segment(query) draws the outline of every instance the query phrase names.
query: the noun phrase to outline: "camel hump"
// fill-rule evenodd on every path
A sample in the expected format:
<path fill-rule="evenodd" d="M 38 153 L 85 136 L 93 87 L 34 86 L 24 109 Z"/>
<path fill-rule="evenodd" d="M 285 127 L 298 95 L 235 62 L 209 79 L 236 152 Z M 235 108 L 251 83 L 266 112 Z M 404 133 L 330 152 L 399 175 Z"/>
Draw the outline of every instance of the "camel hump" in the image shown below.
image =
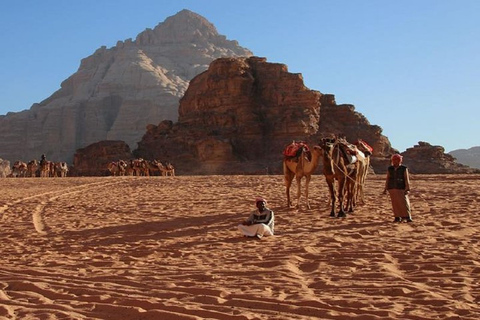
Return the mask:
<path fill-rule="evenodd" d="M 287 145 L 283 151 L 283 155 L 286 157 L 290 158 L 294 158 L 294 157 L 298 158 L 302 152 L 303 151 L 307 153 L 307 154 L 311 154 L 308 145 L 303 141 L 293 141 L 291 144 Z"/>

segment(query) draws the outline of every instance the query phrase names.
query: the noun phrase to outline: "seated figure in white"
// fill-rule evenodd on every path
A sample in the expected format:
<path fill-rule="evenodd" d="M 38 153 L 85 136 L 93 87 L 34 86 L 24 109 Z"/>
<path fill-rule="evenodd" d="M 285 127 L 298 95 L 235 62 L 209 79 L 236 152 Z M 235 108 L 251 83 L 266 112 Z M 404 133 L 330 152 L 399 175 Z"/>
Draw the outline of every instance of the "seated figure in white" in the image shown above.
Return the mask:
<path fill-rule="evenodd" d="M 255 200 L 257 209 L 253 211 L 245 221 L 238 225 L 238 229 L 242 232 L 245 237 L 256 237 L 260 239 L 264 236 L 272 236 L 274 233 L 274 212 L 266 207 L 267 202 L 264 198 L 258 197 Z"/>

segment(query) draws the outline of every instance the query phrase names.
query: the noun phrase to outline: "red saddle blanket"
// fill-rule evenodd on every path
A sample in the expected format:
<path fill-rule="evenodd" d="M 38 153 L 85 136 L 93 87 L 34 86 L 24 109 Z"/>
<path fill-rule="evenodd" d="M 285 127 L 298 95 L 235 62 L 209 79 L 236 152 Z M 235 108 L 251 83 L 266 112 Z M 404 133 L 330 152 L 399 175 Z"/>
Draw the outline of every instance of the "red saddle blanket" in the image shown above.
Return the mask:
<path fill-rule="evenodd" d="M 309 153 L 309 149 L 307 144 L 305 142 L 301 141 L 295 142 L 297 141 L 293 141 L 292 143 L 285 147 L 283 151 L 283 155 L 287 157 L 297 157 L 301 154 L 302 149 L 308 153 Z"/>
<path fill-rule="evenodd" d="M 371 154 L 373 153 L 373 148 L 367 143 L 361 139 L 358 139 L 355 144 L 359 150 L 365 153 L 368 152 Z"/>

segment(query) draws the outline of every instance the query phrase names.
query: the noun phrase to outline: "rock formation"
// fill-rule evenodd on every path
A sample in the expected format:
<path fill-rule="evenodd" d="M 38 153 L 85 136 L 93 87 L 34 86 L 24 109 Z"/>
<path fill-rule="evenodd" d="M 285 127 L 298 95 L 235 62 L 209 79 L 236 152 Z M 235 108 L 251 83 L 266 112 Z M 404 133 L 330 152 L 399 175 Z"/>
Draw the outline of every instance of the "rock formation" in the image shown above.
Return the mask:
<path fill-rule="evenodd" d="M 434 173 L 480 173 L 480 169 L 471 168 L 465 165 L 457 163 L 455 158 L 451 154 L 446 154 L 444 148 L 440 146 L 433 146 L 427 142 L 420 142 L 412 148 L 408 148 L 402 155 L 404 158 L 404 162 L 412 173 L 421 173 L 425 174 Z"/>
<path fill-rule="evenodd" d="M 103 176 L 108 174 L 107 166 L 109 162 L 121 160 L 128 160 L 132 159 L 132 154 L 128 145 L 123 141 L 101 141 L 80 149 L 74 155 L 73 165 L 70 169 L 69 176 Z"/>
<path fill-rule="evenodd" d="M 102 47 L 90 56 L 82 60 L 78 71 L 63 82 L 60 89 L 45 100 L 32 106 L 29 110 L 0 116 L 0 144 L 1 156 L 11 161 L 35 159 L 44 153 L 53 161 L 66 161 L 71 163 L 75 150 L 102 140 L 123 140 L 133 149 L 144 134 L 146 125 L 150 123 L 158 123 L 165 119 L 176 121 L 178 114 L 178 101 L 183 95 L 191 79 L 208 68 L 209 63 L 219 57 L 251 56 L 251 52 L 239 46 L 236 41 L 227 40 L 225 36 L 219 35 L 215 27 L 204 18 L 187 10 L 183 10 L 152 29 L 148 29 L 138 35 L 135 40 L 120 41 L 113 48 Z"/>
<path fill-rule="evenodd" d="M 302 140 L 315 144 L 322 135 L 343 133 L 350 142 L 362 138 L 374 147 L 374 156 L 384 160 L 393 151 L 387 138 L 381 135 L 381 127 L 371 126 L 363 115 L 357 113 L 351 105 L 336 105 L 334 95 L 323 95 L 304 86 L 302 75 L 288 72 L 287 66 L 275 63 L 267 63 L 265 58 L 251 57 L 249 58 L 221 58 L 212 62 L 208 70 L 194 78 L 184 96 L 180 101 L 178 122 L 164 121 L 157 126 L 153 125 L 148 126 L 147 132 L 134 152 L 137 157 L 173 162 L 179 173 L 200 174 L 264 173 L 281 173 L 282 149 L 293 140 Z"/>
<path fill-rule="evenodd" d="M 103 159 L 100 169 L 104 171 L 107 161 L 137 157 L 174 163 L 177 174 L 281 174 L 282 149 L 293 140 L 303 140 L 313 145 L 323 137 L 334 134 L 345 136 L 348 141 L 353 142 L 360 138 L 368 142 L 374 149 L 371 164 L 376 173 L 385 173 L 390 163 L 390 155 L 399 151 L 392 148 L 387 137 L 383 136 L 381 127 L 372 124 L 350 104 L 337 105 L 333 94 L 324 94 L 304 87 L 302 75 L 289 73 L 285 64 L 268 63 L 265 58 L 250 57 L 246 58 L 220 58 L 211 63 L 209 69 L 191 80 L 190 85 L 180 103 L 178 121 L 164 120 L 157 125 L 149 124 L 145 134 L 131 156 L 119 143 L 113 150 L 98 152 L 103 148 L 102 144 L 77 153 L 74 158 L 78 168 L 92 168 L 93 163 L 81 164 L 89 159 Z M 404 152 L 405 162 L 413 173 L 470 173 L 476 170 L 457 164 L 452 156 L 445 154 L 443 147 L 433 146 L 421 141 L 419 145 Z"/>
<path fill-rule="evenodd" d="M 374 168 L 374 171 L 378 173 L 385 172 L 389 164 L 390 155 L 399 151 L 392 148 L 388 138 L 382 134 L 382 128 L 377 125 L 371 125 L 365 116 L 355 111 L 354 105 L 348 104 L 337 105 L 333 94 L 326 94 L 322 96 L 321 103 L 320 114 L 319 131 L 317 135 L 318 139 L 331 134 L 343 135 L 346 139 L 352 143 L 359 139 L 366 141 L 373 149 L 373 154 L 370 165 Z"/>

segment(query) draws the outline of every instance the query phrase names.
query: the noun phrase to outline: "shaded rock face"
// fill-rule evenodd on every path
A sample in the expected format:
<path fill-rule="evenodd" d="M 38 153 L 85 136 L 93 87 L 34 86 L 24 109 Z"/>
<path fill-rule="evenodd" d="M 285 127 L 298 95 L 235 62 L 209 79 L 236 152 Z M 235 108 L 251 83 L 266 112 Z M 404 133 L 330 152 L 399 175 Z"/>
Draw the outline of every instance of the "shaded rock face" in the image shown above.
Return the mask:
<path fill-rule="evenodd" d="M 361 137 L 375 148 L 374 155 L 384 160 L 392 150 L 388 139 L 381 135 L 381 127 L 371 126 L 363 116 L 354 111 L 353 106 L 336 106 L 333 95 L 323 95 L 304 86 L 301 74 L 291 74 L 284 64 L 267 63 L 265 58 L 250 57 L 248 58 L 225 58 L 214 60 L 207 71 L 193 78 L 185 95 L 180 101 L 178 122 L 165 121 L 156 126 L 151 124 L 134 152 L 137 157 L 173 162 L 178 173 L 199 174 L 282 173 L 282 149 L 293 140 L 303 140 L 313 144 L 317 143 L 322 136 L 333 133 L 343 133 L 351 142 Z"/>
<path fill-rule="evenodd" d="M 455 158 L 451 154 L 446 154 L 444 148 L 440 146 L 433 146 L 426 142 L 419 142 L 418 144 L 402 153 L 404 163 L 412 173 L 420 173 L 424 174 L 437 173 L 480 173 L 480 169 L 471 168 L 465 165 L 457 163 Z"/>
<path fill-rule="evenodd" d="M 45 100 L 32 106 L 29 110 L 0 116 L 0 148 L 3 157 L 11 161 L 36 158 L 41 154 L 46 154 L 50 160 L 71 162 L 73 155 L 77 149 L 102 140 L 123 140 L 133 149 L 145 132 L 146 124 L 157 123 L 166 119 L 177 121 L 179 99 L 183 96 L 191 79 L 208 68 L 210 62 L 220 57 L 250 56 L 252 52 L 239 46 L 237 42 L 228 40 L 217 32 L 216 28 L 204 18 L 187 10 L 183 10 L 152 29 L 148 29 L 138 35 L 135 40 L 119 41 L 115 47 L 111 48 L 102 47 L 90 56 L 82 60 L 78 71 L 63 82 L 60 89 Z"/>
<path fill-rule="evenodd" d="M 449 152 L 449 154 L 456 158 L 457 162 L 471 167 L 474 168 L 480 169 L 480 146 L 476 146 L 468 149 L 460 149 Z"/>
<path fill-rule="evenodd" d="M 123 160 L 128 160 L 132 159 L 132 154 L 128 145 L 123 141 L 101 141 L 77 150 L 74 156 L 73 165 L 70 170 L 69 175 L 72 176 L 100 176 L 109 175 L 107 168 L 108 163 L 122 159 Z"/>
<path fill-rule="evenodd" d="M 373 149 L 373 154 L 371 158 L 370 164 L 376 173 L 386 172 L 389 163 L 390 155 L 394 153 L 398 153 L 398 151 L 392 147 L 387 137 L 382 134 L 383 129 L 377 125 L 371 125 L 367 118 L 360 113 L 355 111 L 354 105 L 348 104 L 336 105 L 335 96 L 331 94 L 326 94 L 322 96 L 320 113 L 319 132 L 315 135 L 317 141 L 323 137 L 328 136 L 332 134 L 344 136 L 349 142 L 353 143 L 359 139 L 366 141 Z"/>

